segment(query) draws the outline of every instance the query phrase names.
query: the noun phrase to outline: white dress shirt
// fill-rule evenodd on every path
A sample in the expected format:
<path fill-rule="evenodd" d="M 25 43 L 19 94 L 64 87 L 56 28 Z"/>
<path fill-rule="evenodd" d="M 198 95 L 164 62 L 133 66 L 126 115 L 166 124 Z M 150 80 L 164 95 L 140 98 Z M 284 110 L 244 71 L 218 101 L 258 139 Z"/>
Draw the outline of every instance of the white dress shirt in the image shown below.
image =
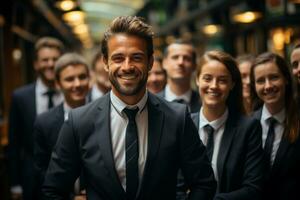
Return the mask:
<path fill-rule="evenodd" d="M 219 178 L 218 177 L 217 164 L 217 160 L 219 152 L 220 145 L 224 131 L 225 127 L 225 123 L 228 117 L 228 108 L 221 117 L 213 121 L 209 122 L 206 118 L 203 113 L 203 108 L 200 109 L 199 118 L 199 130 L 200 138 L 206 146 L 208 138 L 208 135 L 205 130 L 204 126 L 208 124 L 214 128 L 214 145 L 213 154 L 212 158 L 211 165 L 213 169 L 216 180 L 218 183 Z"/>
<path fill-rule="evenodd" d="M 48 97 L 45 93 L 48 91 L 48 87 L 44 84 L 40 78 L 38 78 L 36 82 L 35 99 L 36 97 L 36 111 L 37 115 L 38 115 L 46 111 L 48 111 Z M 63 98 L 64 99 L 62 94 L 59 92 L 58 92 L 54 94 L 52 98 L 55 107 L 56 106 L 63 102 Z"/>
<path fill-rule="evenodd" d="M 169 85 L 167 84 L 165 88 L 165 98 L 166 100 L 171 102 L 178 99 L 182 99 L 189 105 L 191 101 L 192 94 L 192 90 L 191 89 L 186 92 L 183 94 L 179 96 L 178 96 L 173 92 L 171 90 Z"/>
<path fill-rule="evenodd" d="M 148 97 L 148 93 L 146 92 L 142 99 L 135 105 L 128 106 L 111 91 L 110 93 L 111 105 L 111 111 L 110 116 L 111 122 L 110 126 L 111 130 L 111 135 L 112 147 L 116 170 L 122 185 L 126 192 L 126 159 L 125 148 L 126 128 L 128 123 L 128 119 L 126 115 L 123 111 L 124 108 L 134 108 L 138 107 L 139 110 L 136 116 L 136 121 L 138 133 L 139 149 L 138 168 L 139 166 L 139 179 L 141 183 L 144 170 L 146 160 L 148 143 L 148 110 L 146 104 Z"/>
<path fill-rule="evenodd" d="M 95 83 L 92 87 L 91 92 L 91 98 L 92 96 L 91 100 L 93 101 L 103 96 L 104 94 L 97 86 Z"/>
<path fill-rule="evenodd" d="M 284 121 L 286 116 L 285 111 L 285 109 L 283 109 L 279 112 L 274 115 L 270 114 L 270 113 L 265 105 L 264 105 L 262 109 L 262 114 L 260 122 L 261 122 L 262 128 L 262 140 L 263 148 L 264 148 L 269 128 L 269 120 L 267 120 L 271 117 L 275 118 L 277 122 L 276 123 L 274 128 L 275 134 L 272 151 L 271 156 L 271 164 L 273 165 L 276 155 L 277 152 L 283 135 L 284 129 Z"/>

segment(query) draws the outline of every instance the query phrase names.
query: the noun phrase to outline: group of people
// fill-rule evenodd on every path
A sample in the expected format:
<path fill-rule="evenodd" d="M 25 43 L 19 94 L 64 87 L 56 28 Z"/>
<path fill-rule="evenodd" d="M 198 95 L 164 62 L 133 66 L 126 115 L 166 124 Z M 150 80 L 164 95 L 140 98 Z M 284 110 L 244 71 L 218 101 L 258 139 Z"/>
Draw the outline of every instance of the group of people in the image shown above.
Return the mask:
<path fill-rule="evenodd" d="M 22 188 L 23 200 L 40 199 L 74 199 L 78 198 L 114 200 L 124 199 L 128 200 L 209 199 L 221 200 L 262 199 L 299 199 L 297 188 L 300 183 L 300 141 L 299 136 L 300 122 L 297 82 L 300 86 L 300 45 L 296 46 L 291 55 L 291 71 L 288 63 L 281 56 L 268 52 L 255 56 L 245 56 L 235 59 L 224 51 L 214 50 L 205 52 L 197 62 L 196 50 L 192 44 L 178 40 L 168 45 L 165 50 L 162 58 L 153 57 L 153 32 L 150 26 L 138 17 L 127 16 L 115 18 L 105 33 L 101 45 L 101 50 L 92 63 L 92 69 L 96 77 L 92 87 L 89 65 L 82 56 L 76 53 L 67 53 L 62 55 L 63 49 L 62 44 L 54 38 L 41 38 L 36 45 L 35 68 L 39 76 L 36 82 L 15 91 L 12 98 L 9 127 L 12 194 L 18 194 Z M 191 83 L 195 76 L 197 90 L 192 90 Z"/>

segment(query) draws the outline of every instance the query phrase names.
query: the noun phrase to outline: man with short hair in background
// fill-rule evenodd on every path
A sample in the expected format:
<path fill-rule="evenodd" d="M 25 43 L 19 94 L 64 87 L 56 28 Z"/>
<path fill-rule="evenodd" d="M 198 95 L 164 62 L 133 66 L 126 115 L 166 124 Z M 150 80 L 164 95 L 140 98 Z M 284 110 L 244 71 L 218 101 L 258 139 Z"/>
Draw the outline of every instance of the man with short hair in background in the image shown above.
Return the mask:
<path fill-rule="evenodd" d="M 58 39 L 50 37 L 42 37 L 35 43 L 35 51 L 34 68 L 37 74 L 37 78 L 36 82 L 29 84 L 17 89 L 13 92 L 9 116 L 9 164 L 11 187 L 12 198 L 14 198 L 22 196 L 22 200 L 33 200 L 37 199 L 37 184 L 33 163 L 33 126 L 36 116 L 46 111 L 56 105 L 62 102 L 63 98 L 60 92 L 56 90 L 55 85 L 54 65 L 56 61 L 61 55 L 64 48 L 62 43 Z"/>

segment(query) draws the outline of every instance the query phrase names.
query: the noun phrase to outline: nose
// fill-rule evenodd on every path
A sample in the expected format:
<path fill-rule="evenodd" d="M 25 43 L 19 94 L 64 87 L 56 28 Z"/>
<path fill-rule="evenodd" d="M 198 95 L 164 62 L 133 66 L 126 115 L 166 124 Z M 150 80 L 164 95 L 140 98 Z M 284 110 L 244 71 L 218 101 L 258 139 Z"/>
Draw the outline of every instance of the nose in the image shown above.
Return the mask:
<path fill-rule="evenodd" d="M 217 81 L 218 80 L 214 79 L 211 81 L 210 88 L 217 88 L 218 84 L 217 85 Z"/>
<path fill-rule="evenodd" d="M 248 84 L 250 84 L 250 76 L 247 76 L 245 79 L 245 83 Z"/>
<path fill-rule="evenodd" d="M 122 69 L 122 70 L 127 71 L 132 71 L 134 68 L 131 62 L 130 62 L 129 58 L 126 58 L 126 59 L 123 64 Z"/>
<path fill-rule="evenodd" d="M 79 87 L 81 84 L 81 80 L 80 82 L 79 78 L 75 78 L 74 82 L 74 86 L 77 87 Z"/>
<path fill-rule="evenodd" d="M 179 56 L 177 60 L 177 62 L 180 66 L 181 65 L 184 63 L 184 59 L 183 56 Z"/>
<path fill-rule="evenodd" d="M 266 79 L 265 82 L 265 89 L 267 90 L 271 88 L 272 88 L 272 82 L 268 79 Z"/>

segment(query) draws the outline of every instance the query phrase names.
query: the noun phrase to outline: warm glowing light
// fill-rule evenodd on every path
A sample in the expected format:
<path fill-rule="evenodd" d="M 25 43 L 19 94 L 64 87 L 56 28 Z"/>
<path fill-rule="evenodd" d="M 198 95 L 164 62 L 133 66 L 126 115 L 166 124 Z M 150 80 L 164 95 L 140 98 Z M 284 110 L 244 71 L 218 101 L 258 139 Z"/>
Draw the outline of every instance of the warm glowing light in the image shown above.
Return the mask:
<path fill-rule="evenodd" d="M 220 28 L 219 26 L 212 24 L 208 24 L 210 25 L 205 25 L 202 29 L 203 33 L 205 33 L 207 35 L 213 35 L 219 32 Z"/>
<path fill-rule="evenodd" d="M 274 45 L 274 48 L 277 50 L 282 50 L 284 48 L 285 36 L 285 35 L 282 29 L 275 29 L 272 36 L 272 40 Z"/>
<path fill-rule="evenodd" d="M 248 11 L 246 12 L 234 15 L 233 18 L 233 19 L 235 22 L 244 23 L 249 23 L 253 22 L 258 19 L 262 17 L 262 14 L 259 12 L 254 12 Z"/>
<path fill-rule="evenodd" d="M 76 7 L 76 3 L 74 1 L 70 0 L 62 0 L 64 1 L 60 1 L 56 3 L 56 6 L 60 9 L 64 11 L 68 11 L 74 9 Z"/>
<path fill-rule="evenodd" d="M 72 25 L 77 24 L 82 24 L 84 22 L 85 14 L 84 12 L 80 11 L 70 11 L 72 12 L 68 12 L 63 15 L 63 19 L 68 23 Z"/>
<path fill-rule="evenodd" d="M 76 26 L 73 28 L 73 32 L 76 34 L 80 34 L 87 33 L 89 30 L 87 25 L 86 24 L 83 24 Z"/>

